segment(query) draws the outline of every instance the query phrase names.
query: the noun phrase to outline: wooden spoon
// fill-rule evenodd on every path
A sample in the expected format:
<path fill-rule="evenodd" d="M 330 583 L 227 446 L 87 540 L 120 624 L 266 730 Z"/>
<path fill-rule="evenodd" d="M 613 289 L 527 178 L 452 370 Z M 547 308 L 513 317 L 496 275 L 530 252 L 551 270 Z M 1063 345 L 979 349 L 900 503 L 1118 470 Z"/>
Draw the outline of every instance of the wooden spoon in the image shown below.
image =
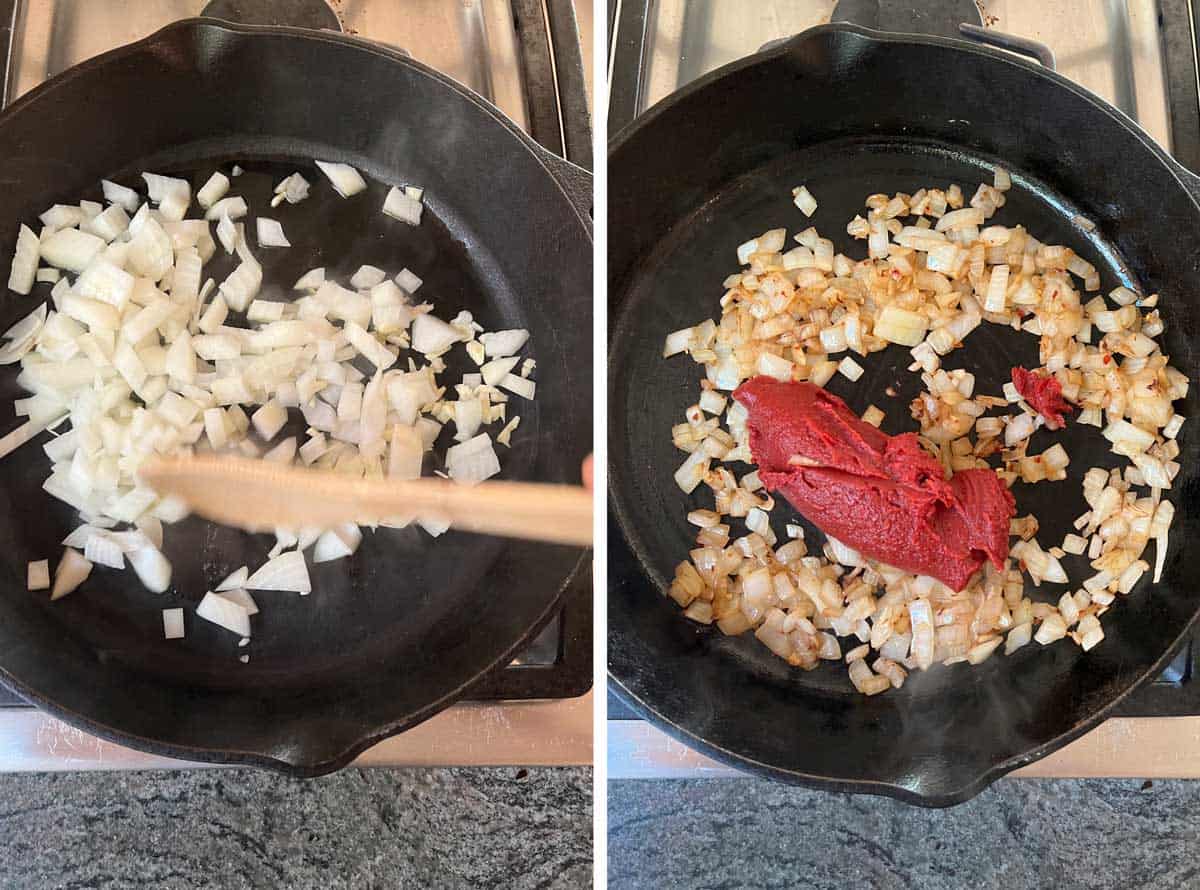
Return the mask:
<path fill-rule="evenodd" d="M 408 522 L 416 517 L 449 521 L 456 529 L 556 543 L 590 546 L 592 539 L 592 496 L 582 487 L 537 483 L 494 481 L 467 486 L 434 477 L 403 481 L 353 478 L 338 472 L 285 466 L 268 462 L 215 455 L 201 455 L 185 458 L 151 458 L 139 470 L 141 481 L 161 495 L 179 498 L 194 512 L 219 522 L 261 532 L 279 527 L 328 526 L 350 521 L 367 524 L 385 521 Z"/>

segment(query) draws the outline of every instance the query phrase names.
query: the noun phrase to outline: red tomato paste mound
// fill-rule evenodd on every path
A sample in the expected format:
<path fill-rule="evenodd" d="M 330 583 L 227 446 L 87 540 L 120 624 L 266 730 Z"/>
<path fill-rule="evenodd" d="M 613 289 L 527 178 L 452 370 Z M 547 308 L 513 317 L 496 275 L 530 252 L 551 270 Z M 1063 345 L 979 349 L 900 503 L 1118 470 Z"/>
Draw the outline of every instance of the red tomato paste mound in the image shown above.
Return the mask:
<path fill-rule="evenodd" d="M 1063 399 L 1061 383 L 1052 375 L 1042 375 L 1021 367 L 1013 367 L 1011 372 L 1013 384 L 1022 398 L 1043 417 L 1049 430 L 1059 429 L 1065 426 L 1064 415 L 1070 413 L 1074 407 Z"/>
<path fill-rule="evenodd" d="M 763 483 L 771 491 L 779 492 L 818 528 L 866 556 L 913 573 L 932 576 L 956 590 L 962 590 L 987 559 L 1000 569 L 1008 553 L 1009 521 L 1015 512 L 1015 500 L 999 476 L 991 469 L 970 469 L 945 480 L 942 465 L 921 447 L 914 432 L 891 437 L 857 417 L 840 398 L 808 382 L 783 382 L 761 375 L 741 385 L 732 395 L 747 409 L 751 451 Z"/>

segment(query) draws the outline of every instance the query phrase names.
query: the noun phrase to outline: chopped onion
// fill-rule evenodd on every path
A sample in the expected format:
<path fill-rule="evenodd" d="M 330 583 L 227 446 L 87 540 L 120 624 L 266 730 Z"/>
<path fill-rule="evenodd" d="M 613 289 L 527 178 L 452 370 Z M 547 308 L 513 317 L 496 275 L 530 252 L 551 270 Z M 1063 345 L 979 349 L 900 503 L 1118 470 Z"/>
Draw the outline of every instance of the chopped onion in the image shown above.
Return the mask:
<path fill-rule="evenodd" d="M 486 355 L 491 358 L 507 357 L 518 353 L 529 339 L 529 331 L 522 329 L 513 329 L 480 334 L 478 339 L 484 346 Z"/>
<path fill-rule="evenodd" d="M 56 569 L 54 583 L 50 598 L 53 602 L 73 592 L 86 580 L 92 570 L 92 563 L 87 560 L 77 551 L 68 547 L 64 549 L 63 555 Z"/>
<path fill-rule="evenodd" d="M 499 384 L 500 387 L 529 400 L 534 400 L 536 389 L 536 382 L 510 373 L 503 378 Z"/>
<path fill-rule="evenodd" d="M 856 381 L 861 378 L 865 369 L 847 354 L 838 365 L 838 371 L 852 381 Z"/>
<path fill-rule="evenodd" d="M 249 615 L 244 607 L 219 593 L 207 592 L 196 608 L 197 616 L 228 630 L 243 638 L 251 635 Z"/>
<path fill-rule="evenodd" d="M 512 356 L 493 360 L 484 364 L 480 368 L 483 382 L 489 386 L 498 386 L 513 370 L 520 361 L 519 357 Z"/>
<path fill-rule="evenodd" d="M 162 609 L 162 617 L 165 639 L 180 639 L 185 636 L 184 617 L 184 611 L 182 608 Z"/>
<path fill-rule="evenodd" d="M 356 168 L 346 164 L 322 161 L 317 160 L 316 164 L 329 180 L 339 195 L 344 198 L 348 198 L 366 189 L 366 183 Z"/>
<path fill-rule="evenodd" d="M 145 587 L 153 593 L 162 593 L 169 588 L 172 571 L 171 565 L 162 552 L 146 540 L 145 545 L 126 554 L 130 564 Z"/>
<path fill-rule="evenodd" d="M 276 220 L 264 217 L 257 217 L 256 223 L 258 243 L 262 247 L 290 247 L 291 245 L 284 233 L 281 224 Z"/>
<path fill-rule="evenodd" d="M 663 357 L 667 358 L 687 351 L 692 334 L 692 328 L 686 328 L 673 332 L 667 336 L 662 353 Z"/>
<path fill-rule="evenodd" d="M 105 242 L 97 236 L 72 229 L 63 229 L 52 234 L 40 243 L 40 255 L 45 261 L 58 268 L 81 274 L 105 246 Z M 36 267 L 36 257 L 34 263 Z"/>
<path fill-rule="evenodd" d="M 414 198 L 394 186 L 389 190 L 382 209 L 385 214 L 413 226 L 419 225 L 423 209 L 423 205 L 421 201 Z"/>
<path fill-rule="evenodd" d="M 196 198 L 199 205 L 206 210 L 210 208 L 219 200 L 225 196 L 230 187 L 230 179 L 218 171 L 213 173 L 201 188 L 196 192 Z"/>
<path fill-rule="evenodd" d="M 1101 433 L 1115 446 L 1120 446 L 1124 453 L 1131 455 L 1137 453 L 1143 452 L 1154 443 L 1154 435 L 1124 420 L 1116 420 L 1107 426 Z"/>
<path fill-rule="evenodd" d="M 890 305 L 883 309 L 875 323 L 874 330 L 875 335 L 891 342 L 912 347 L 917 346 L 925 336 L 927 321 L 922 315 Z"/>
<path fill-rule="evenodd" d="M 8 288 L 19 294 L 26 295 L 30 293 L 36 276 L 39 258 L 42 247 L 37 236 L 28 226 L 22 225 L 19 231 L 14 255 L 10 269 Z"/>
<path fill-rule="evenodd" d="M 314 563 L 326 562 L 350 556 L 356 551 L 362 539 L 362 535 L 357 525 L 351 523 L 347 523 L 326 531 L 316 540 L 313 556 Z"/>
<path fill-rule="evenodd" d="M 304 594 L 311 592 L 312 588 L 306 564 L 301 551 L 291 551 L 282 554 L 264 564 L 248 578 L 243 586 L 249 590 L 275 590 L 297 592 Z"/>
<path fill-rule="evenodd" d="M 125 211 L 131 214 L 136 212 L 141 202 L 139 195 L 135 190 L 108 180 L 102 180 L 102 189 L 105 200 L 115 205 L 121 206 Z"/>
<path fill-rule="evenodd" d="M 488 433 L 482 433 L 467 441 L 449 448 L 446 455 L 447 472 L 451 479 L 461 484 L 472 485 L 485 480 L 499 473 L 501 468 Z"/>
<path fill-rule="evenodd" d="M 1065 637 L 1067 632 L 1067 626 L 1063 619 L 1057 614 L 1051 614 L 1045 618 L 1033 638 L 1042 645 L 1047 645 Z"/>
<path fill-rule="evenodd" d="M 805 186 L 800 186 L 792 190 L 794 204 L 803 212 L 806 217 L 811 217 L 817 208 L 817 202 Z"/>
<path fill-rule="evenodd" d="M 237 265 L 219 287 L 203 270 L 217 249 L 209 220 L 185 219 L 192 194 L 187 181 L 150 173 L 144 175 L 156 210 L 121 185 L 104 183 L 109 208 L 95 202 L 57 206 L 44 213 L 42 234 L 23 228 L 13 266 L 13 287 L 29 290 L 37 280 L 55 284 L 46 303 L 9 328 L 0 361 L 24 362 L 17 382 L 33 395 L 17 400 L 14 411 L 28 420 L 0 441 L 0 456 L 69 417 L 72 429 L 43 446 L 52 467 L 42 489 L 80 511 L 85 523 L 70 533 L 51 597 L 64 596 L 82 582 L 93 564 L 122 569 L 127 560 L 146 588 L 161 593 L 171 586 L 171 565 L 162 552 L 163 524 L 186 517 L 184 504 L 139 486 L 136 472 L 146 456 L 231 448 L 257 456 L 273 441 L 262 460 L 311 464 L 360 477 L 385 473 L 396 478 L 416 478 L 445 421 L 455 420 L 460 441 L 446 453 L 447 476 L 469 485 L 500 471 L 487 424 L 508 419 L 498 438 L 506 444 L 520 417 L 507 418 L 508 397 L 498 387 L 532 398 L 534 360 L 516 358 L 529 332 L 503 331 L 490 336 L 490 357 L 478 322 L 465 310 L 448 323 L 407 299 L 423 282 L 407 268 L 390 281 L 382 269 L 363 265 L 350 280 L 351 291 L 314 269 L 295 284 L 304 294 L 292 304 L 256 297 L 263 286 L 263 269 L 252 253 L 240 222 L 250 211 L 244 198 L 228 195 L 229 177 L 215 172 L 195 196 Z M 346 556 L 359 546 L 362 532 L 353 524 L 331 530 L 279 530 L 270 560 L 252 575 L 243 567 L 206 596 L 198 613 L 245 635 L 256 606 L 244 588 L 311 591 L 311 580 L 301 552 L 314 544 L 317 562 Z M 464 375 L 453 396 L 437 376 L 447 369 L 442 354 L 464 340 L 480 372 Z M 310 425 L 303 448 L 294 435 L 277 442 L 294 406 Z M 280 200 L 299 201 L 309 188 L 303 176 L 294 173 L 276 187 Z M 258 216 L 256 224 L 260 245 L 287 244 L 277 221 Z M 164 610 L 164 632 L 168 639 L 183 635 L 180 610 Z M 30 586 L 50 586 L 47 564 L 29 566 Z M 347 171 L 365 188 L 358 172 L 340 165 L 322 165 L 334 184 Z M 449 527 L 437 516 L 418 521 L 435 537 Z M 402 198 L 421 207 L 422 189 L 407 187 Z M 390 370 L 403 349 L 412 349 L 406 370 Z M 729 448 L 715 435 L 704 447 L 722 453 Z M 367 381 L 358 355 L 377 366 Z M 402 528 L 407 518 L 384 524 Z"/>
<path fill-rule="evenodd" d="M 411 295 L 417 291 L 422 285 L 422 279 L 417 276 L 407 268 L 404 268 L 395 276 L 394 281 L 402 290 Z"/>
<path fill-rule="evenodd" d="M 361 326 L 352 321 L 346 321 L 343 330 L 351 346 L 379 370 L 390 368 L 395 362 L 398 357 Z"/>
<path fill-rule="evenodd" d="M 324 267 L 318 267 L 304 274 L 294 285 L 292 289 L 315 291 L 319 289 L 325 280 L 325 271 Z"/>
<path fill-rule="evenodd" d="M 144 205 L 130 222 L 129 230 L 132 235 L 129 248 L 129 261 L 130 271 L 156 282 L 160 281 L 172 266 L 174 261 L 173 243 L 157 219 L 149 215 L 147 205 Z M 96 237 L 96 241 L 103 245 L 103 240 Z"/>
<path fill-rule="evenodd" d="M 969 226 L 981 226 L 986 219 L 982 210 L 972 207 L 952 211 L 941 217 L 935 225 L 935 231 L 941 232 Z"/>
<path fill-rule="evenodd" d="M 142 177 L 146 182 L 151 202 L 160 203 L 172 195 L 183 195 L 190 201 L 191 188 L 187 180 L 147 172 L 143 172 Z"/>
<path fill-rule="evenodd" d="M 219 241 L 227 254 L 232 254 L 236 247 L 239 235 L 238 230 L 227 214 L 222 214 L 217 225 L 217 233 Z"/>
<path fill-rule="evenodd" d="M 83 554 L 85 559 L 92 563 L 120 570 L 124 568 L 125 560 L 125 555 L 118 543 L 110 535 L 97 533 L 89 536 Z"/>
<path fill-rule="evenodd" d="M 247 614 L 251 616 L 259 612 L 259 607 L 247 590 L 239 588 L 226 589 L 221 595 L 226 599 L 239 605 L 246 610 Z"/>
<path fill-rule="evenodd" d="M 383 270 L 371 265 L 362 265 L 354 274 L 350 280 L 351 287 L 358 290 L 370 289 L 384 281 L 388 277 Z"/>
<path fill-rule="evenodd" d="M 310 186 L 309 182 L 298 172 L 294 172 L 279 183 L 275 188 L 275 196 L 270 203 L 273 207 L 285 200 L 290 204 L 296 204 L 308 197 Z"/>
<path fill-rule="evenodd" d="M 238 312 L 244 311 L 251 301 L 257 294 L 262 283 L 262 269 L 257 262 L 241 262 L 238 266 L 219 286 L 219 291 L 229 307 Z"/>
<path fill-rule="evenodd" d="M 38 591 L 50 588 L 50 579 L 49 564 L 48 560 L 29 561 L 27 568 L 27 589 L 30 591 Z"/>
<path fill-rule="evenodd" d="M 244 587 L 249 575 L 248 566 L 243 566 L 228 576 L 218 585 L 214 589 L 219 592 L 231 590 Z"/>
<path fill-rule="evenodd" d="M 430 314 L 426 313 L 416 317 L 412 323 L 411 348 L 428 356 L 438 355 L 444 352 L 452 345 L 463 340 L 462 334 L 452 326 Z M 488 336 L 484 334 L 481 339 Z"/>
<path fill-rule="evenodd" d="M 1022 413 L 1011 418 L 1005 428 L 1005 446 L 1011 447 L 1031 436 L 1036 427 L 1036 421 L 1034 416 Z"/>
<path fill-rule="evenodd" d="M 211 205 L 205 213 L 205 220 L 216 221 L 226 218 L 231 221 L 241 219 L 248 214 L 249 208 L 244 198 L 237 196 L 223 197 Z"/>
<path fill-rule="evenodd" d="M 48 311 L 46 304 L 42 304 L 9 328 L 2 336 L 13 341 L 13 343 L 22 343 L 35 337 L 45 323 Z"/>
<path fill-rule="evenodd" d="M 287 421 L 288 416 L 286 409 L 282 408 L 276 401 L 270 399 L 251 415 L 251 422 L 255 430 L 264 441 L 271 441 L 280 432 Z"/>

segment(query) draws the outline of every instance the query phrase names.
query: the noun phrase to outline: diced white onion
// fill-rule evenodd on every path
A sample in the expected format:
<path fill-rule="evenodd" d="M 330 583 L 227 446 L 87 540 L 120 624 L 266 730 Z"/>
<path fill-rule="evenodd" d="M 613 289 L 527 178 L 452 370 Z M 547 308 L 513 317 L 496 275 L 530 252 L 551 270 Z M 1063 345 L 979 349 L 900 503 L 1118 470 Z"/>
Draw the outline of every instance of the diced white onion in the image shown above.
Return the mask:
<path fill-rule="evenodd" d="M 282 554 L 268 561 L 250 576 L 243 586 L 249 590 L 275 590 L 297 592 L 304 594 L 311 592 L 312 588 L 307 568 L 302 553 L 298 551 L 291 551 Z"/>
<path fill-rule="evenodd" d="M 499 473 L 501 468 L 488 433 L 482 433 L 469 440 L 449 448 L 446 455 L 447 472 L 451 479 L 461 484 L 472 485 L 485 480 Z"/>
<path fill-rule="evenodd" d="M 485 333 L 481 334 L 478 339 L 483 344 L 487 356 L 491 358 L 506 357 L 518 353 L 529 339 L 529 331 L 522 329 L 513 329 Z"/>
<path fill-rule="evenodd" d="M 206 211 L 205 220 L 218 221 L 224 218 L 233 221 L 243 218 L 248 214 L 249 208 L 245 199 L 239 196 L 227 196 L 213 203 Z"/>
<path fill-rule="evenodd" d="M 324 267 L 318 267 L 307 272 L 299 279 L 296 282 L 292 289 L 299 290 L 317 291 L 325 280 L 325 271 Z"/>
<path fill-rule="evenodd" d="M 281 223 L 276 220 L 260 216 L 256 218 L 257 239 L 260 246 L 265 247 L 290 247 L 291 243 L 284 234 Z"/>
<path fill-rule="evenodd" d="M 389 190 L 382 209 L 384 214 L 414 226 L 419 226 L 424 204 L 397 188 L 393 187 Z"/>
<path fill-rule="evenodd" d="M 793 200 L 795 205 L 803 212 L 806 217 L 811 217 L 817 208 L 817 202 L 808 190 L 806 186 L 801 186 L 793 189 Z"/>
<path fill-rule="evenodd" d="M 251 637 L 250 616 L 244 607 L 221 594 L 208 591 L 196 608 L 197 616 L 234 633 L 241 637 Z"/>
<path fill-rule="evenodd" d="M 408 294 L 413 294 L 422 286 L 422 279 L 406 268 L 400 271 L 395 277 L 394 280 L 398 286 Z"/>
<path fill-rule="evenodd" d="M 75 591 L 88 578 L 93 565 L 77 551 L 70 548 L 65 548 L 61 559 L 56 569 L 53 588 L 51 593 L 50 600 L 57 600 Z"/>
<path fill-rule="evenodd" d="M 184 610 L 181 608 L 162 609 L 162 617 L 165 639 L 182 639 L 185 635 Z"/>
<path fill-rule="evenodd" d="M 115 205 L 121 206 L 126 212 L 132 214 L 136 212 L 141 202 L 139 195 L 135 190 L 108 180 L 102 180 L 102 189 L 105 200 Z"/>
<path fill-rule="evenodd" d="M 30 591 L 38 591 L 50 588 L 50 579 L 49 564 L 48 560 L 29 561 L 27 568 L 27 589 Z"/>
<path fill-rule="evenodd" d="M 317 160 L 316 164 L 329 180 L 339 195 L 344 198 L 348 198 L 366 189 L 366 183 L 358 170 L 348 164 L 322 161 Z"/>

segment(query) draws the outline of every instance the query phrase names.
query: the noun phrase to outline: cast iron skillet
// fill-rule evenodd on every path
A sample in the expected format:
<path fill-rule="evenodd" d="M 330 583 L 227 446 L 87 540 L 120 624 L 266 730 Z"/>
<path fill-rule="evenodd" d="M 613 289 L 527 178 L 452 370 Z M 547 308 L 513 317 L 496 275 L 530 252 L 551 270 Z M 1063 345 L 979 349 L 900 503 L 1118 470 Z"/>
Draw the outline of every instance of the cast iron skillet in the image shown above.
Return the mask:
<path fill-rule="evenodd" d="M 610 402 L 609 666 L 614 688 L 641 713 L 686 743 L 726 763 L 782 780 L 893 796 L 922 805 L 949 805 L 969 798 L 1002 774 L 1051 752 L 1096 725 L 1128 691 L 1163 667 L 1196 618 L 1200 566 L 1183 553 L 1200 528 L 1196 434 L 1183 432 L 1180 476 L 1170 494 L 1178 509 L 1162 583 L 1144 582 L 1105 617 L 1106 640 L 1085 657 L 1072 644 L 1026 648 L 973 669 L 964 664 L 912 676 L 903 689 L 866 700 L 852 691 L 841 664 L 808 673 L 790 668 L 750 636 L 730 638 L 688 622 L 662 593 L 695 537 L 684 519 L 690 505 L 710 504 L 700 492 L 685 498 L 671 480 L 681 456 L 671 446 L 670 428 L 696 398 L 700 369 L 686 358 L 660 359 L 665 333 L 717 314 L 721 280 L 737 267 L 734 246 L 774 226 L 796 232 L 811 223 L 853 257 L 866 254 L 844 231 L 868 194 L 959 182 L 969 194 L 1001 164 L 1013 173 L 1013 189 L 996 222 L 1022 222 L 1041 240 L 1070 245 L 1100 269 L 1105 293 L 1120 282 L 1162 294 L 1166 350 L 1176 367 L 1195 377 L 1198 311 L 1194 292 L 1200 265 L 1194 234 L 1200 226 L 1199 184 L 1127 118 L 1067 80 L 1032 64 L 954 40 L 882 34 L 847 25 L 815 27 L 774 49 L 724 67 L 657 105 L 614 139 L 609 158 Z M 1094 427 L 1071 427 L 1062 440 L 1072 459 L 1068 481 L 1017 490 L 1018 509 L 1040 516 L 1043 544 L 1057 543 L 1084 506 L 1079 484 L 1084 470 L 1112 458 Z M 906 406 L 917 390 L 906 351 L 894 347 L 865 361 L 867 375 L 853 386 L 840 378 L 830 387 L 860 412 L 871 402 L 887 410 L 887 431 L 913 429 Z M 1036 339 L 984 325 L 947 365 L 977 372 L 979 392 L 998 392 L 1013 363 L 1037 364 Z M 806 182 L 820 206 L 809 222 L 791 205 L 790 189 Z M 1085 578 L 1085 563 L 1071 557 L 1065 566 L 1074 579 Z M 1065 589 L 1048 584 L 1034 595 L 1055 601 Z M 1096 222 L 1091 234 L 1072 221 L 1078 213 Z M 1179 413 L 1196 414 L 1195 386 Z M 1031 448 L 1040 452 L 1054 440 L 1042 431 Z M 901 390 L 894 400 L 883 391 L 898 382 Z"/>
<path fill-rule="evenodd" d="M 101 177 L 139 186 L 142 169 L 188 176 L 196 187 L 215 169 L 246 168 L 231 188 L 257 211 L 280 219 L 294 247 L 259 251 L 267 280 L 286 283 L 265 295 L 285 298 L 298 275 L 319 264 L 343 280 L 364 262 L 395 272 L 406 265 L 427 279 L 420 293 L 450 315 L 467 308 L 488 328 L 528 327 L 538 366 L 538 401 L 518 407 L 524 419 L 503 461 L 508 477 L 575 483 L 591 441 L 590 385 L 591 295 L 590 177 L 545 152 L 478 96 L 400 53 L 333 34 L 188 20 L 70 70 L 30 93 L 0 115 L 0 159 L 6 203 L 0 219 L 0 244 L 13 245 L 18 227 L 55 202 L 98 196 Z M 587 583 L 590 558 L 578 549 L 527 544 L 451 532 L 434 543 L 417 528 L 369 534 L 355 559 L 314 566 L 311 597 L 262 592 L 252 645 L 240 651 L 231 635 L 190 615 L 185 641 L 164 641 L 159 609 L 197 600 L 229 570 L 262 562 L 271 541 L 192 520 L 167 528 L 166 549 L 176 568 L 172 590 L 159 598 L 144 591 L 131 574 L 96 571 L 78 592 L 55 604 L 24 589 L 25 560 L 58 556 L 61 537 L 78 522 L 72 511 L 39 491 L 48 469 L 38 445 L 28 445 L 0 464 L 0 680 L 27 699 L 85 730 L 144 750 L 197 760 L 250 763 L 310 776 L 338 768 L 367 746 L 430 717 L 519 650 L 555 611 L 561 597 Z M 425 187 L 427 212 L 418 229 L 399 224 L 379 212 L 388 186 L 411 183 Z M 343 201 L 311 163 L 314 158 L 349 162 L 364 172 L 370 191 Z M 313 183 L 312 196 L 298 205 L 267 209 L 272 184 L 297 168 Z M 35 300 L 9 293 L 0 300 L 0 326 L 28 313 Z M 15 366 L 3 371 L 2 422 L 14 426 Z M 232 265 L 223 258 L 205 269 L 219 281 Z"/>

